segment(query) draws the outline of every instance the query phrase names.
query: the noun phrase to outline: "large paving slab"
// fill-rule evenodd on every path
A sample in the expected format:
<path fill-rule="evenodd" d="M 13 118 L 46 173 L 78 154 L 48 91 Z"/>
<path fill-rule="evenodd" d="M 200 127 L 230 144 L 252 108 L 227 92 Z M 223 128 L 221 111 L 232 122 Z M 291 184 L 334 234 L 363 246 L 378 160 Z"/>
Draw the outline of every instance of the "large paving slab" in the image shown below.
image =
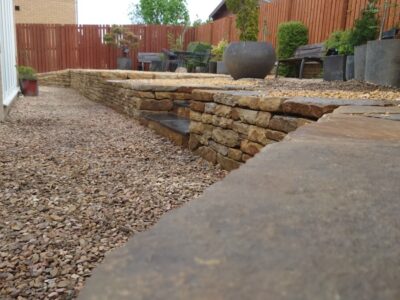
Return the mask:
<path fill-rule="evenodd" d="M 326 116 L 316 123 L 302 127 L 282 142 L 270 145 L 243 166 L 209 189 L 199 198 L 164 217 L 152 230 L 135 236 L 123 247 L 111 253 L 97 269 L 79 299 L 218 299 L 331 300 L 396 300 L 400 298 L 400 122 L 367 117 L 336 114 Z"/>

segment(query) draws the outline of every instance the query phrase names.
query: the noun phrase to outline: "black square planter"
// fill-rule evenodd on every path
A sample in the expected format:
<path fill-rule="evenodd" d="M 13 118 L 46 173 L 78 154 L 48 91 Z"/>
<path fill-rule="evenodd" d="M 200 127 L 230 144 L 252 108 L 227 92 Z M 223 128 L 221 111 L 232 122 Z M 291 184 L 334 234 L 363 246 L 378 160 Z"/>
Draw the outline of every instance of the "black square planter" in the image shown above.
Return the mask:
<path fill-rule="evenodd" d="M 346 56 L 342 55 L 335 55 L 331 56 L 326 56 L 324 59 L 324 66 L 323 79 L 326 81 L 344 81 L 346 78 Z"/>

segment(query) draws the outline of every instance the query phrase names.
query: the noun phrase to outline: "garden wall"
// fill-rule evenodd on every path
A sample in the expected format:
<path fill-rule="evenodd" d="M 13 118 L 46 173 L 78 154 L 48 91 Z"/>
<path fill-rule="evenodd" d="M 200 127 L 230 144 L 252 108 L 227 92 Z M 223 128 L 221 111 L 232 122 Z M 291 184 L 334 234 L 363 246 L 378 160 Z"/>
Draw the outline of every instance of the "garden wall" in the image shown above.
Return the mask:
<path fill-rule="evenodd" d="M 224 169 L 231 170 L 237 168 L 260 151 L 264 146 L 281 141 L 290 132 L 295 130 L 300 126 L 313 122 L 316 116 L 309 115 L 308 118 L 299 117 L 297 113 L 293 113 L 285 103 L 290 102 L 287 98 L 269 97 L 259 92 L 247 91 L 206 91 L 198 90 L 193 92 L 192 97 L 190 117 L 190 132 L 189 149 L 212 163 L 219 163 Z"/>
<path fill-rule="evenodd" d="M 274 97 L 268 96 L 267 92 L 258 90 L 254 85 L 240 81 L 234 81 L 228 77 L 203 74 L 187 74 L 121 71 L 73 70 L 39 74 L 40 85 L 50 85 L 74 88 L 84 96 L 93 101 L 99 102 L 129 116 L 144 121 L 145 116 L 172 112 L 176 102 L 183 101 L 190 103 L 188 128 L 189 134 L 188 148 L 211 163 L 219 163 L 225 170 L 232 170 L 238 167 L 259 152 L 263 147 L 280 141 L 297 128 L 315 121 L 327 113 L 333 112 L 337 107 L 351 105 L 382 106 L 394 104 L 386 101 L 370 100 L 353 100 L 297 97 L 292 98 Z M 159 133 L 173 140 L 170 134 L 164 134 L 143 121 L 141 124 L 151 127 Z"/>
<path fill-rule="evenodd" d="M 39 74 L 39 84 L 44 85 L 66 87 L 71 87 L 90 100 L 101 103 L 118 111 L 132 117 L 138 118 L 144 113 L 159 113 L 172 111 L 174 101 L 191 100 L 191 91 L 202 85 L 191 86 L 187 84 L 187 80 L 195 79 L 220 78 L 227 78 L 227 76 L 219 76 L 204 74 L 186 74 L 128 71 L 86 70 L 66 70 L 47 73 Z M 212 86 L 204 85 L 207 88 L 213 88 Z M 171 80 L 176 83 L 171 84 Z"/>

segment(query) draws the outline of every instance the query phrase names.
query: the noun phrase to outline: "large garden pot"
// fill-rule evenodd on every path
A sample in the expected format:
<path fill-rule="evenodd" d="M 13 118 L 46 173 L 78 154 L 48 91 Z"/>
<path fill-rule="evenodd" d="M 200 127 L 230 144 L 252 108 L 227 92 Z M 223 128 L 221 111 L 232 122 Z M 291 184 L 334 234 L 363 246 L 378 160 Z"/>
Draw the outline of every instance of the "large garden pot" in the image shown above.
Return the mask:
<path fill-rule="evenodd" d="M 346 56 L 342 55 L 333 55 L 329 56 L 324 57 L 324 64 L 323 79 L 326 81 L 344 81 L 346 76 Z"/>
<path fill-rule="evenodd" d="M 225 49 L 223 61 L 230 75 L 236 80 L 242 78 L 265 78 L 270 72 L 274 66 L 276 59 L 275 51 L 271 43 L 263 42 L 257 42 L 247 41 L 245 42 L 233 42 Z"/>
<path fill-rule="evenodd" d="M 132 70 L 132 59 L 128 57 L 118 57 L 117 60 L 117 69 L 120 70 Z"/>
<path fill-rule="evenodd" d="M 354 68 L 355 70 L 354 63 L 354 55 L 348 55 L 346 58 L 345 78 L 346 80 L 350 80 L 354 79 Z"/>
<path fill-rule="evenodd" d="M 217 64 L 217 74 L 229 74 L 229 73 L 224 62 L 222 61 L 218 61 Z"/>
<path fill-rule="evenodd" d="M 365 45 L 367 44 L 355 47 L 354 62 L 354 76 L 356 80 L 360 81 L 364 81 L 365 79 L 366 56 L 367 45 Z"/>
<path fill-rule="evenodd" d="M 379 40 L 367 42 L 366 61 L 365 80 L 368 82 L 379 85 L 396 87 L 400 87 L 400 40 L 394 39 L 387 40 Z"/>

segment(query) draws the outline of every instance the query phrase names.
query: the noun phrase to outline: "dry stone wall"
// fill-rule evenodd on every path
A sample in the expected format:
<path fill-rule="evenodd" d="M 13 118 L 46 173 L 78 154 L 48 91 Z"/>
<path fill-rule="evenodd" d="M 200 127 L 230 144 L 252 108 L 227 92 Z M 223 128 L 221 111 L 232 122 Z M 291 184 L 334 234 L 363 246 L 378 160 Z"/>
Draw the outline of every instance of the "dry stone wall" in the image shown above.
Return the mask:
<path fill-rule="evenodd" d="M 53 85 L 73 88 L 89 99 L 101 103 L 129 116 L 140 119 L 145 126 L 144 118 L 141 118 L 144 114 L 174 112 L 174 102 L 185 100 L 190 103 L 189 149 L 213 164 L 219 163 L 226 171 L 235 169 L 255 155 L 264 147 L 283 140 L 287 134 L 306 124 L 316 121 L 326 113 L 330 113 L 340 106 L 385 106 L 394 104 L 387 101 L 367 100 L 352 100 L 297 97 L 293 98 L 273 97 L 269 96 L 267 91 L 246 90 L 249 86 L 241 86 L 237 84 L 221 84 L 205 83 L 200 80 L 215 75 L 184 74 L 122 71 L 76 70 L 40 74 L 39 79 L 41 85 Z M 195 81 L 179 80 L 195 78 Z M 166 82 L 160 79 L 174 79 Z"/>
<path fill-rule="evenodd" d="M 189 148 L 196 153 L 212 163 L 218 163 L 225 169 L 231 170 L 237 168 L 260 151 L 266 145 L 281 141 L 288 133 L 295 130 L 300 126 L 313 122 L 313 120 L 296 116 L 284 115 L 283 105 L 287 98 L 269 97 L 258 92 L 246 91 L 210 91 L 198 90 L 193 92 L 192 97 L 190 117 L 190 133 Z"/>

